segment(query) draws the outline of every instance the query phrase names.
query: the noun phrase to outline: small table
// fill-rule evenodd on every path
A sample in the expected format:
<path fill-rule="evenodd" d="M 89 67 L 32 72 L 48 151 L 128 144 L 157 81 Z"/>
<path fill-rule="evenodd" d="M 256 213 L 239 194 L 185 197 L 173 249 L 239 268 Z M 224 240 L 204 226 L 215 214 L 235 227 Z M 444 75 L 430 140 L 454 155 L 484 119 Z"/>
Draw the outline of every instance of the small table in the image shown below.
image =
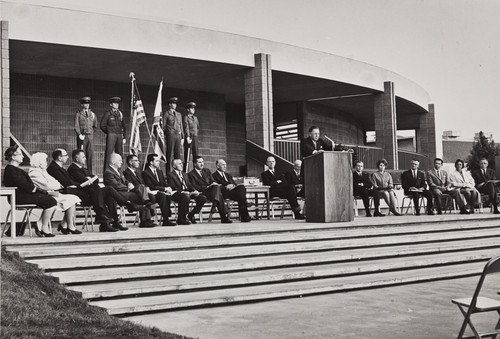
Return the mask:
<path fill-rule="evenodd" d="M 267 218 L 269 221 L 270 217 L 270 186 L 245 186 L 247 193 L 254 194 L 255 204 L 257 208 L 258 206 L 258 195 L 262 192 L 265 196 L 267 207 Z M 256 209 L 256 216 L 258 219 L 258 212 Z"/>
<path fill-rule="evenodd" d="M 15 201 L 16 197 L 15 191 L 16 187 L 1 187 L 0 190 L 0 196 L 5 196 L 10 197 L 11 213 L 10 212 L 11 218 L 11 237 L 14 238 L 16 237 L 16 221 L 15 219 L 16 205 Z"/>

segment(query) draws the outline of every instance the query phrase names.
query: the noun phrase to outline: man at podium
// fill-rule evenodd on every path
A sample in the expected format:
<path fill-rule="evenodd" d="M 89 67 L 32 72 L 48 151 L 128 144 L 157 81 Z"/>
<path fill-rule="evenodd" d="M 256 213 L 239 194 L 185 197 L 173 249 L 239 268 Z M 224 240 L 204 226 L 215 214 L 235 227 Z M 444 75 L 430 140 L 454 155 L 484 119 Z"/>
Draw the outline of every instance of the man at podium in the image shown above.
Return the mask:
<path fill-rule="evenodd" d="M 325 151 L 333 151 L 334 146 L 333 141 L 324 139 L 325 138 L 320 138 L 320 131 L 319 127 L 315 126 L 311 126 L 309 129 L 309 137 L 302 139 L 300 143 L 302 158 Z"/>
<path fill-rule="evenodd" d="M 270 197 L 277 197 L 287 199 L 295 215 L 295 219 L 300 220 L 304 220 L 305 218 L 300 212 L 300 207 L 297 200 L 296 192 L 294 186 L 286 181 L 285 176 L 281 173 L 275 170 L 275 166 L 276 162 L 274 157 L 271 156 L 267 158 L 266 164 L 269 169 L 261 174 L 262 180 L 264 185 L 270 186 Z"/>

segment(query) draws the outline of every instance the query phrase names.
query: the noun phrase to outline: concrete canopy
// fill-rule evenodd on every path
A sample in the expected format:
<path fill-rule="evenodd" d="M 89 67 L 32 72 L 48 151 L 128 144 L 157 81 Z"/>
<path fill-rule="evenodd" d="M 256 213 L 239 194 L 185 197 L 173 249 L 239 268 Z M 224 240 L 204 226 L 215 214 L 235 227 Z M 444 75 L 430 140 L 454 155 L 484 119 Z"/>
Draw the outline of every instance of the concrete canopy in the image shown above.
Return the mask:
<path fill-rule="evenodd" d="M 121 82 L 129 82 L 129 72 L 135 72 L 139 84 L 157 85 L 162 78 L 166 87 L 216 93 L 224 95 L 227 103 L 244 104 L 244 73 L 249 67 L 241 65 L 161 55 L 106 49 L 17 40 L 10 40 L 10 69 L 12 73 L 33 74 L 61 77 Z M 354 119 L 362 121 L 367 130 L 373 129 L 374 125 L 373 107 L 374 103 L 374 95 L 381 92 L 376 90 L 343 82 L 273 70 L 273 100 L 275 104 L 311 100 L 323 105 L 337 109 L 352 115 Z M 403 129 L 415 127 L 418 122 L 418 115 L 427 112 L 419 106 L 397 96 L 398 127 Z"/>

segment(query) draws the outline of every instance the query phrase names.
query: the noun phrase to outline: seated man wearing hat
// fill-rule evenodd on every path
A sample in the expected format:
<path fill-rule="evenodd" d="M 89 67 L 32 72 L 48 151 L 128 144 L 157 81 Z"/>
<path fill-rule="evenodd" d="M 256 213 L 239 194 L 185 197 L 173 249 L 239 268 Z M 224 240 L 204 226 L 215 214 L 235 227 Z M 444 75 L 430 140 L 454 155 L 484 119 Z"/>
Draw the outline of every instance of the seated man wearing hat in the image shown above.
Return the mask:
<path fill-rule="evenodd" d="M 183 134 L 182 117 L 180 113 L 176 111 L 178 97 L 173 97 L 167 100 L 169 107 L 164 115 L 163 119 L 164 127 L 164 133 L 166 140 L 167 145 L 166 164 L 166 168 L 168 173 L 169 171 L 170 162 L 173 154 L 174 159 L 180 159 L 180 146 L 183 141 L 184 136 Z"/>
<path fill-rule="evenodd" d="M 198 140 L 199 124 L 198 119 L 195 115 L 196 102 L 189 102 L 186 106 L 187 114 L 184 118 L 184 133 L 185 137 L 184 150 L 184 162 L 186 165 L 185 169 L 187 173 L 187 166 L 189 154 L 188 149 L 192 154 L 193 164 L 195 159 L 199 156 L 198 147 Z"/>
<path fill-rule="evenodd" d="M 106 139 L 105 158 L 103 171 L 105 171 L 109 165 L 110 161 L 110 156 L 112 153 L 123 154 L 123 145 L 126 141 L 126 131 L 123 113 L 118 108 L 121 101 L 121 97 L 113 97 L 109 99 L 111 109 L 106 112 L 102 118 L 100 124 L 101 129 L 106 135 Z"/>
<path fill-rule="evenodd" d="M 87 159 L 87 168 L 92 169 L 93 145 L 93 135 L 95 130 L 97 130 L 97 116 L 89 109 L 91 98 L 87 96 L 83 97 L 79 100 L 82 108 L 76 113 L 75 122 L 75 131 L 77 135 L 77 148 L 82 150 L 85 152 Z"/>

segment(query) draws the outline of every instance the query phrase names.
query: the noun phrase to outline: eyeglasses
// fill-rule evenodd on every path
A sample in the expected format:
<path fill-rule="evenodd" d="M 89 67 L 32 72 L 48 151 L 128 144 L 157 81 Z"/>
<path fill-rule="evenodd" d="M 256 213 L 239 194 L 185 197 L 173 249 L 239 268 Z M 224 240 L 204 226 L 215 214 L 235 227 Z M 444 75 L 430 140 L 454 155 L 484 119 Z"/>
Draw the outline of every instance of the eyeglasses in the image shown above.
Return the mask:
<path fill-rule="evenodd" d="M 63 154 L 60 156 L 65 157 L 69 156 L 67 155 L 69 154 Z"/>

